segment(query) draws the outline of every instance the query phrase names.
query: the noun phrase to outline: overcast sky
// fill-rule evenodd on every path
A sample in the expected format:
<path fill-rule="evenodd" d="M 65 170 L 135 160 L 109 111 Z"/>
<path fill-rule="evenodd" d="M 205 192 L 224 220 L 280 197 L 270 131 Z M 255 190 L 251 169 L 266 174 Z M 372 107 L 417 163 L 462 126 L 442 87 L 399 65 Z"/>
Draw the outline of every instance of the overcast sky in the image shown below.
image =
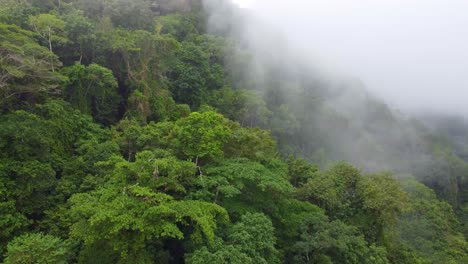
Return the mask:
<path fill-rule="evenodd" d="M 363 80 L 371 90 L 383 97 L 396 108 L 413 110 L 418 109 L 452 111 L 468 116 L 468 0 L 249 0 L 232 0 L 243 7 L 248 8 L 273 26 L 284 32 L 293 43 L 307 48 L 310 53 L 318 56 L 340 69 Z"/>

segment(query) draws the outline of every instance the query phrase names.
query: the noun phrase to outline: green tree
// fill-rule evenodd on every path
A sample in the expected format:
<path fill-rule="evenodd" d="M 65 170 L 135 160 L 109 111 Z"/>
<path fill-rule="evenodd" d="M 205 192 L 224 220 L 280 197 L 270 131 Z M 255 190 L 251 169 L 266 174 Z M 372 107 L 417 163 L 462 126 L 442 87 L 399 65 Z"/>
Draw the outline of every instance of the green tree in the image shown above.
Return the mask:
<path fill-rule="evenodd" d="M 357 229 L 347 225 L 340 221 L 329 222 L 326 216 L 319 214 L 310 214 L 303 222 L 300 231 L 300 238 L 293 246 L 292 251 L 295 255 L 293 259 L 297 263 L 370 263 L 379 263 L 384 264 L 389 263 L 386 257 L 386 252 L 384 248 L 379 248 L 372 245 L 368 246 L 364 238 L 358 235 Z"/>
<path fill-rule="evenodd" d="M 274 232 L 274 228 L 270 219 L 262 213 L 247 213 L 241 217 L 241 220 L 228 229 L 228 233 L 225 241 L 219 238 L 214 243 L 208 247 L 203 247 L 197 250 L 192 254 L 188 255 L 187 262 L 192 264 L 199 263 L 279 263 L 278 252 L 275 247 L 276 240 Z"/>
<path fill-rule="evenodd" d="M 184 40 L 188 40 L 190 36 L 196 35 L 198 33 L 191 20 L 191 17 L 185 15 L 179 14 L 167 14 L 169 15 L 155 17 L 154 22 L 155 22 L 158 33 L 163 34 L 168 34 L 174 36 L 179 42 L 183 42 Z"/>
<path fill-rule="evenodd" d="M 0 221 L 0 228 L 2 231 L 0 234 L 0 255 L 3 255 L 4 251 L 6 248 L 7 243 L 22 231 L 28 227 L 30 223 L 26 217 L 17 211 L 15 207 L 15 201 L 10 200 L 6 200 L 7 193 L 11 191 L 11 187 L 9 185 L 13 184 L 13 182 L 4 180 L 6 177 L 0 173 L 3 179 L 0 182 L 0 192 L 1 196 L 0 207 L 0 214 L 2 215 L 2 219 Z"/>
<path fill-rule="evenodd" d="M 68 251 L 66 243 L 59 238 L 49 235 L 31 233 L 23 235 L 12 240 L 8 245 L 8 251 L 4 263 L 9 264 L 18 264 L 35 263 L 39 264 L 46 263 L 51 263 L 63 264 L 67 263 Z"/>
<path fill-rule="evenodd" d="M 96 64 L 92 64 L 87 67 L 78 63 L 73 66 L 69 67 L 63 69 L 63 74 L 67 76 L 69 80 L 66 85 L 65 92 L 66 100 L 84 113 L 92 115 L 96 121 L 106 125 L 109 125 L 115 122 L 118 116 L 118 109 L 120 101 L 120 97 L 118 91 L 118 84 L 111 70 L 108 69 Z"/>
<path fill-rule="evenodd" d="M 62 59 L 69 63 L 76 61 L 86 63 L 91 61 L 93 53 L 92 47 L 91 43 L 95 43 L 96 39 L 95 30 L 95 23 L 91 20 L 84 16 L 82 10 L 72 10 L 63 17 L 64 23 L 64 30 L 69 40 L 59 52 Z"/>
<path fill-rule="evenodd" d="M 162 185 L 158 178 L 165 177 L 170 180 L 170 171 L 166 175 L 163 163 L 155 161 L 153 164 L 154 155 L 149 152 L 141 152 L 134 163 L 129 162 L 117 157 L 101 163 L 103 169 L 100 173 L 104 174 L 107 180 L 104 186 L 92 192 L 76 194 L 69 200 L 71 206 L 67 217 L 72 221 L 71 232 L 72 237 L 83 241 L 85 248 L 89 249 L 104 243 L 110 246 L 111 255 L 116 257 L 120 263 L 128 261 L 142 263 L 149 262 L 153 257 L 155 242 L 163 243 L 165 239 L 181 240 L 187 236 L 195 243 L 201 243 L 206 240 L 210 244 L 214 239 L 216 226 L 227 223 L 228 217 L 224 209 L 214 204 L 200 201 L 186 200 L 178 201 L 167 194 L 156 191 L 161 187 L 168 186 L 166 181 Z"/>
<path fill-rule="evenodd" d="M 28 98 L 37 98 L 38 95 L 59 93 L 58 84 L 62 79 L 62 76 L 52 71 L 52 69 L 59 67 L 61 64 L 56 55 L 38 44 L 34 38 L 34 33 L 20 28 L 13 25 L 0 24 L 0 107 L 5 108 L 11 108 L 24 102 L 18 102 L 14 99 L 21 99 L 26 102 Z"/>
<path fill-rule="evenodd" d="M 171 81 L 171 91 L 174 98 L 177 102 L 188 104 L 192 107 L 198 107 L 203 103 L 206 96 L 208 83 L 208 78 L 210 78 L 209 57 L 199 46 L 189 42 L 184 42 L 181 48 L 175 53 L 176 60 L 174 65 L 169 73 L 169 77 Z"/>
<path fill-rule="evenodd" d="M 465 237 L 458 231 L 459 225 L 452 208 L 447 202 L 438 200 L 433 190 L 414 180 L 410 179 L 403 182 L 404 189 L 407 191 L 410 197 L 409 204 L 409 208 L 399 219 L 397 230 L 398 239 L 400 243 L 417 253 L 417 256 L 422 258 L 429 263 L 465 263 L 468 259 L 467 243 Z"/>
<path fill-rule="evenodd" d="M 7 24 L 13 24 L 18 26 L 22 28 L 27 28 L 29 25 L 29 17 L 38 13 L 38 10 L 28 3 L 21 1 L 21 2 L 13 0 L 4 0 L 0 5 L 0 22 Z"/>
<path fill-rule="evenodd" d="M 254 263 L 251 257 L 250 257 L 240 249 L 233 245 L 226 245 L 222 239 L 218 238 L 212 246 L 208 247 L 203 247 L 197 250 L 192 254 L 186 256 L 186 262 L 190 264 L 252 264 Z"/>
<path fill-rule="evenodd" d="M 197 183 L 200 187 L 192 194 L 199 199 L 203 199 L 222 204 L 232 212 L 238 211 L 239 213 L 243 213 L 251 208 L 259 210 L 274 207 L 274 204 L 271 204 L 274 198 L 289 193 L 292 189 L 287 179 L 284 171 L 269 168 L 259 163 L 250 161 L 246 159 L 237 159 L 233 160 L 226 160 L 215 166 L 206 167 L 206 177 L 197 179 Z"/>
<path fill-rule="evenodd" d="M 357 227 L 365 234 L 367 240 L 382 245 L 392 240 L 392 236 L 398 217 L 402 214 L 406 207 L 407 203 L 407 196 L 398 181 L 394 179 L 391 175 L 386 173 L 369 175 L 361 175 L 360 171 L 348 164 L 344 163 L 339 163 L 326 172 L 319 172 L 312 174 L 308 181 L 303 186 L 298 189 L 299 196 L 326 209 L 327 214 L 334 220 L 339 220 Z"/>
<path fill-rule="evenodd" d="M 201 158 L 207 157 L 210 158 L 215 158 L 223 155 L 223 149 L 224 145 L 232 134 L 232 132 L 228 126 L 228 120 L 218 113 L 212 112 L 205 112 L 201 113 L 195 112 L 186 117 L 179 120 L 176 123 L 173 130 L 174 142 L 174 147 L 182 152 L 185 156 L 195 160 L 198 167 L 200 157 Z"/>
<path fill-rule="evenodd" d="M 359 217 L 357 217 L 359 224 L 365 231 L 366 238 L 372 242 L 383 243 L 393 239 L 393 233 L 399 217 L 407 208 L 408 196 L 403 190 L 400 183 L 393 178 L 390 174 L 382 173 L 384 174 L 377 174 L 364 176 L 358 184 L 357 189 L 362 202 L 362 208 L 368 215 L 366 220 Z"/>
<path fill-rule="evenodd" d="M 67 39 L 64 32 L 65 22 L 53 14 L 38 14 L 38 15 L 30 17 L 31 28 L 40 36 L 43 41 L 45 41 L 50 51 L 53 52 L 53 43 L 66 43 Z M 51 69 L 54 71 L 54 68 Z"/>
<path fill-rule="evenodd" d="M 253 261 L 253 263 L 278 263 L 277 255 L 278 253 L 275 247 L 276 239 L 272 222 L 266 215 L 259 213 L 247 213 L 242 216 L 239 222 L 234 225 L 230 230 L 227 239 L 229 243 L 237 246 L 241 251 L 246 253 Z"/>
<path fill-rule="evenodd" d="M 151 9 L 152 1 L 140 0 L 131 1 L 123 0 L 112 0 L 103 2 L 104 6 L 102 10 L 104 16 L 110 17 L 114 25 L 118 27 L 122 27 L 128 29 L 137 29 L 152 30 L 153 20 L 154 14 Z M 94 2 L 90 4 L 94 6 Z M 87 2 L 86 0 L 81 2 Z"/>
<path fill-rule="evenodd" d="M 73 161 L 81 159 L 73 155 L 78 152 L 76 147 L 85 141 L 96 139 L 96 143 L 106 134 L 87 117 L 72 109 L 69 104 L 62 101 L 50 101 L 43 105 L 37 105 L 33 110 L 35 114 L 22 111 L 16 111 L 8 114 L 0 115 L 0 151 L 0 201 L 3 218 L 1 222 L 3 232 L 0 236 L 0 244 L 5 245 L 7 240 L 23 231 L 27 227 L 41 228 L 48 210 L 52 211 L 69 197 L 69 193 L 77 190 L 83 180 L 79 177 L 73 178 L 76 174 L 81 175 L 76 171 L 85 171 L 87 166 L 72 167 Z M 62 186 L 65 182 L 76 183 L 78 187 L 73 187 L 72 185 Z M 71 173 L 72 168 L 77 169 Z"/>
<path fill-rule="evenodd" d="M 230 125 L 232 130 L 232 134 L 225 146 L 224 150 L 226 158 L 246 158 L 255 161 L 263 161 L 277 156 L 276 142 L 268 131 L 262 130 L 258 128 L 248 128 L 242 127 L 237 123 L 232 122 Z"/>

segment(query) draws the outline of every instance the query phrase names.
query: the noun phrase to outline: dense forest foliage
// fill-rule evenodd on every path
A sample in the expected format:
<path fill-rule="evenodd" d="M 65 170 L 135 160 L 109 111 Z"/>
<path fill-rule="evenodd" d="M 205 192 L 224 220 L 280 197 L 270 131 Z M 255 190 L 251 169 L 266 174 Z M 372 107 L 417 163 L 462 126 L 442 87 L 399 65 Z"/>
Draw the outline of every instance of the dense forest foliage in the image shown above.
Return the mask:
<path fill-rule="evenodd" d="M 461 122 L 427 117 L 424 122 L 408 119 L 394 113 L 382 102 L 363 93 L 358 82 L 347 79 L 330 81 L 299 65 L 287 71 L 255 53 L 229 30 L 230 15 L 241 11 L 220 0 L 212 0 L 209 6 L 222 5 L 226 24 L 210 31 L 208 25 L 212 10 L 198 0 L 0 0 L 0 261 L 7 263 L 361 263 L 468 263 L 468 125 Z M 250 69 L 254 60 L 262 66 L 263 78 L 257 78 Z"/>

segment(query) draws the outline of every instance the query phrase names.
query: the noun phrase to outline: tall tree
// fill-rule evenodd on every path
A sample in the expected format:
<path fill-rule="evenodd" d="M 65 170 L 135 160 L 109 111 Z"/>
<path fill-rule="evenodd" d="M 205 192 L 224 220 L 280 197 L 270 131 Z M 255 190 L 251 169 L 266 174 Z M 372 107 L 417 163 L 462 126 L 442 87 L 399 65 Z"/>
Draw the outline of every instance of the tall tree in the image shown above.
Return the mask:
<path fill-rule="evenodd" d="M 59 93 L 58 84 L 62 79 L 61 75 L 52 70 L 58 68 L 61 64 L 56 55 L 36 42 L 33 32 L 25 30 L 13 25 L 0 24 L 0 107 L 7 108 L 14 106 L 15 99 L 20 99 L 37 98 L 38 95 L 50 93 Z"/>
<path fill-rule="evenodd" d="M 46 42 L 48 47 L 51 52 L 53 52 L 53 43 L 65 43 L 67 40 L 64 30 L 65 22 L 54 14 L 40 14 L 35 16 L 30 17 L 31 28 L 40 36 L 42 40 Z"/>
<path fill-rule="evenodd" d="M 73 66 L 69 67 L 63 69 L 63 74 L 67 76 L 69 80 L 66 85 L 65 92 L 65 98 L 84 113 L 92 115 L 96 121 L 106 125 L 111 124 L 115 122 L 118 114 L 118 110 L 120 102 L 120 97 L 118 91 L 118 84 L 111 70 L 108 69 L 96 64 L 92 64 L 87 67 L 78 63 Z"/>

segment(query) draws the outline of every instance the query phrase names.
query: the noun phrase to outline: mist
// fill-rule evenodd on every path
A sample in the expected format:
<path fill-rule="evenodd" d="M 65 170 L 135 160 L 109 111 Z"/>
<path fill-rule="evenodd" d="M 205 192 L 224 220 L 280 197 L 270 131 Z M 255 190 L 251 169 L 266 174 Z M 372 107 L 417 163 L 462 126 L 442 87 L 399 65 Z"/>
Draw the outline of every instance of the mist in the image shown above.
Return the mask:
<path fill-rule="evenodd" d="M 268 25 L 286 39 L 291 49 L 296 50 L 304 57 L 310 58 L 310 63 L 322 69 L 352 76 L 361 80 L 369 91 L 381 98 L 393 108 L 408 112 L 420 112 L 429 111 L 468 116 L 468 57 L 468 2 L 457 0 L 382 0 L 378 1 L 302 0 L 276 1 L 260 0 L 233 0 L 254 17 Z"/>
<path fill-rule="evenodd" d="M 367 1 L 358 4 L 335 1 L 290 1 L 286 2 L 260 1 L 243 2 L 241 7 L 232 8 L 233 2 L 217 0 L 206 0 L 205 5 L 209 15 L 208 28 L 211 33 L 236 40 L 241 48 L 239 52 L 227 51 L 227 66 L 235 80 L 234 89 L 252 89 L 259 91 L 267 111 L 263 113 L 254 113 L 258 120 L 248 125 L 271 130 L 281 152 L 303 157 L 325 168 L 341 160 L 345 160 L 368 172 L 387 170 L 403 174 L 408 173 L 422 176 L 433 161 L 431 135 L 435 129 L 429 127 L 434 115 L 468 115 L 468 107 L 464 105 L 463 86 L 467 84 L 466 76 L 462 74 L 467 62 L 461 59 L 463 55 L 462 43 L 456 41 L 460 37 L 453 32 L 464 30 L 450 25 L 464 20 L 461 9 L 453 7 L 454 15 L 446 8 L 439 7 L 443 2 L 413 3 L 383 1 L 378 4 Z M 429 123 L 421 122 L 420 117 L 429 113 Z M 245 51 L 251 60 L 239 62 L 239 58 L 245 58 Z M 436 42 L 438 35 L 448 36 Z M 260 122 L 263 114 L 266 122 Z M 448 47 L 447 43 L 460 48 Z"/>

